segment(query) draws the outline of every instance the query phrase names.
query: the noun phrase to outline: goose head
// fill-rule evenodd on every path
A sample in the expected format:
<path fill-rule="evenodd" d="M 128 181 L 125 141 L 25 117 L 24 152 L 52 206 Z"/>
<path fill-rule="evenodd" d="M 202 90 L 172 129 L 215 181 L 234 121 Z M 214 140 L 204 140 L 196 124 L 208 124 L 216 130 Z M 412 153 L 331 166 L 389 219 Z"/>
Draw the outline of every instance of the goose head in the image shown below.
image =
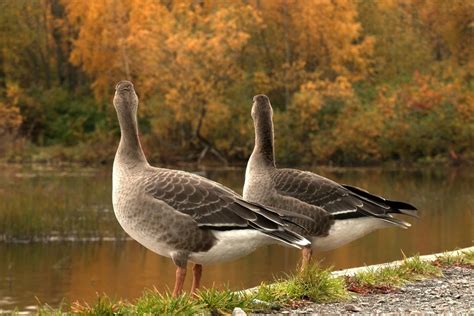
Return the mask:
<path fill-rule="evenodd" d="M 121 81 L 117 83 L 115 89 L 115 93 L 114 97 L 113 102 L 115 108 L 118 113 L 131 113 L 136 116 L 138 105 L 138 97 L 134 89 L 133 84 L 129 81 Z"/>
<path fill-rule="evenodd" d="M 253 104 L 252 108 L 251 115 L 254 121 L 257 121 L 264 118 L 268 119 L 269 118 L 271 119 L 273 115 L 273 111 L 269 99 L 266 95 L 260 94 L 253 97 Z"/>

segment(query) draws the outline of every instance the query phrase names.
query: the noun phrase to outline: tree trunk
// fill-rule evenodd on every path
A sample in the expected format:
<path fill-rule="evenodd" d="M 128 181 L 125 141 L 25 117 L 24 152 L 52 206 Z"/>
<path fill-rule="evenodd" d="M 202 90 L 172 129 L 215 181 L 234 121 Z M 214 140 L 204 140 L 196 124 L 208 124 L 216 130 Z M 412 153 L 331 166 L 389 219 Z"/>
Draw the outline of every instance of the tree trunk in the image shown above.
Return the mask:
<path fill-rule="evenodd" d="M 201 163 L 201 162 L 206 155 L 209 151 L 217 158 L 226 166 L 228 165 L 228 161 L 227 160 L 221 152 L 209 141 L 204 137 L 201 135 L 200 130 L 206 114 L 206 109 L 204 105 L 201 108 L 199 120 L 195 132 L 195 137 L 203 147 L 204 147 L 199 156 L 197 161 L 198 167 Z"/>

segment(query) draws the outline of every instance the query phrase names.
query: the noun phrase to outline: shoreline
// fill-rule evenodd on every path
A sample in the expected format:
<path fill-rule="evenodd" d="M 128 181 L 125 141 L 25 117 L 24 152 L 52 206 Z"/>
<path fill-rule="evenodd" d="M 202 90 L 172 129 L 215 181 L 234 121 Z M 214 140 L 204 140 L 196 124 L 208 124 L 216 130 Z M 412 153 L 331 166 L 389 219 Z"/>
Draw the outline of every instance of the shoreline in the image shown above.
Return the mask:
<path fill-rule="evenodd" d="M 379 269 L 399 267 L 401 265 L 407 260 L 415 258 L 415 257 L 409 257 L 401 260 L 397 260 L 389 262 L 364 266 L 355 267 L 351 268 L 334 271 L 330 272 L 333 277 L 338 277 L 353 276 L 359 273 L 370 272 Z M 472 246 L 463 248 L 445 252 L 441 252 L 432 254 L 417 256 L 420 260 L 427 262 L 432 262 L 440 257 L 447 256 L 459 256 L 466 252 L 474 252 L 474 246 Z M 236 291 L 238 293 L 251 293 L 258 290 L 260 286 L 257 286 L 252 288 Z M 268 285 L 271 286 L 271 284 Z"/>
<path fill-rule="evenodd" d="M 376 168 L 389 169 L 405 169 L 434 168 L 438 167 L 449 168 L 462 168 L 474 166 L 474 159 L 466 159 L 459 163 L 454 163 L 451 161 L 407 161 L 387 160 L 368 163 L 363 163 L 355 162 L 344 164 L 340 164 L 329 161 L 325 163 L 313 164 L 298 164 L 298 168 L 304 169 L 315 168 L 340 170 L 348 169 L 355 170 L 360 169 L 360 170 Z M 92 162 L 80 160 L 12 160 L 0 158 L 0 168 L 7 166 L 25 166 L 56 169 L 67 168 L 94 169 L 112 167 L 113 160 L 102 162 Z M 195 169 L 199 171 L 212 170 L 226 170 L 245 169 L 248 160 L 241 160 L 231 161 L 226 164 L 211 162 L 207 162 L 199 163 L 195 161 L 177 160 L 172 164 L 166 162 L 151 160 L 150 163 L 162 167 L 176 169 L 183 168 L 187 170 Z M 294 164 L 280 163 L 280 167 L 294 167 Z"/>
<path fill-rule="evenodd" d="M 99 296 L 94 303 L 76 302 L 69 306 L 62 306 L 57 309 L 44 305 L 38 307 L 42 315 L 61 315 L 84 314 L 94 315 L 111 314 L 118 315 L 141 314 L 180 314 L 245 315 L 264 314 L 293 315 L 350 314 L 357 312 L 368 314 L 393 313 L 397 314 L 414 313 L 445 313 L 460 312 L 468 314 L 474 312 L 474 294 L 471 289 L 474 285 L 474 246 L 447 252 L 412 257 L 381 264 L 346 269 L 332 272 L 328 269 L 323 269 L 315 265 L 305 270 L 267 284 L 263 283 L 257 287 L 239 291 L 203 289 L 194 297 L 186 293 L 174 299 L 168 292 L 161 293 L 156 290 L 145 290 L 142 296 L 132 301 L 112 299 L 105 295 Z"/>
<path fill-rule="evenodd" d="M 46 236 L 42 237 L 22 238 L 16 238 L 8 237 L 4 235 L 0 235 L 0 243 L 16 245 L 14 244 L 22 244 L 45 243 L 72 242 L 86 243 L 93 242 L 121 242 L 126 241 L 133 240 L 131 237 L 127 236 L 120 237 L 104 236 L 80 237 L 74 236 L 62 237 L 64 236 Z"/>
<path fill-rule="evenodd" d="M 474 313 L 474 307 L 474 269 L 474 265 L 472 255 L 474 251 L 474 245 L 456 250 L 406 258 L 399 260 L 378 264 L 357 267 L 330 272 L 332 277 L 345 280 L 348 297 L 328 302 L 310 302 L 303 300 L 292 301 L 288 304 L 284 304 L 277 309 L 263 312 L 265 314 L 290 315 L 325 315 L 362 313 L 369 314 L 392 313 L 396 314 L 427 313 Z M 414 276 L 396 285 L 381 286 L 375 285 L 374 292 L 360 292 L 349 289 L 347 284 L 349 280 L 357 279 L 364 275 L 378 274 L 383 275 L 385 271 L 395 271 L 412 260 L 421 262 L 439 268 L 438 272 L 429 272 L 429 270 L 414 272 Z M 235 292 L 243 295 L 253 295 L 261 291 L 261 285 L 253 288 Z M 233 310 L 232 315 L 247 315 L 245 311 L 238 307 Z M 263 286 L 270 287 L 278 287 L 278 282 Z M 261 314 L 262 313 L 250 311 L 248 315 Z M 261 302 L 271 307 L 271 303 Z M 470 254 L 471 258 L 464 261 Z"/>
<path fill-rule="evenodd" d="M 395 261 L 384 263 L 358 267 L 350 268 L 331 272 L 334 277 L 344 276 L 353 276 L 358 273 L 365 272 L 376 269 L 393 267 L 397 267 L 403 264 L 405 260 L 395 260 Z M 467 247 L 455 250 L 419 256 L 419 259 L 423 261 L 434 261 L 438 258 L 444 256 L 457 256 L 461 255 L 465 252 L 474 252 L 474 246 L 469 246 L 471 247 Z M 414 257 L 410 257 L 406 259 L 410 259 Z"/>

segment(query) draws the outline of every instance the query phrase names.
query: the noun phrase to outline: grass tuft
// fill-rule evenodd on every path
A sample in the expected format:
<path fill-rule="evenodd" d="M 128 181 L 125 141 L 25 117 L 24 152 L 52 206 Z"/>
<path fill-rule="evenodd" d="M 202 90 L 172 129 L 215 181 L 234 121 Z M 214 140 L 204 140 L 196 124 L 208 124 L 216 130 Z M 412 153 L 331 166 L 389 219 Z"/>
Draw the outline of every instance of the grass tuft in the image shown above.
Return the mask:
<path fill-rule="evenodd" d="M 169 293 L 161 294 L 156 289 L 152 290 L 146 290 L 141 297 L 136 300 L 133 305 L 130 305 L 125 314 L 130 314 L 141 315 L 145 314 L 154 315 L 193 315 L 202 313 L 205 309 L 205 305 L 198 301 L 193 299 L 191 296 L 185 293 L 175 298 Z"/>
<path fill-rule="evenodd" d="M 376 269 L 369 269 L 350 277 L 341 278 L 332 276 L 330 269 L 323 269 L 317 265 L 312 265 L 302 271 L 277 280 L 271 285 L 263 283 L 254 291 L 233 292 L 229 289 L 219 290 L 212 288 L 198 291 L 196 297 L 192 297 L 186 293 L 174 299 L 169 293 L 161 294 L 156 289 L 144 291 L 141 297 L 131 303 L 124 301 L 115 301 L 105 295 L 99 296 L 94 304 L 76 302 L 71 305 L 70 312 L 82 315 L 186 315 L 205 314 L 217 315 L 231 313 L 236 306 L 248 311 L 269 313 L 283 307 L 296 308 L 314 302 L 322 303 L 345 300 L 348 296 L 348 291 L 364 294 L 379 293 L 387 293 L 398 291 L 398 287 L 408 282 L 442 274 L 440 266 L 463 266 L 474 267 L 474 251 L 470 250 L 453 255 L 441 255 L 433 262 L 421 260 L 419 256 L 404 259 L 400 265 L 383 267 Z M 38 315 L 67 315 L 64 305 L 57 309 L 51 308 L 47 305 L 41 305 Z"/>
<path fill-rule="evenodd" d="M 87 316 L 96 316 L 131 315 L 192 315 L 204 313 L 206 306 L 202 303 L 185 294 L 175 298 L 168 293 L 164 294 L 159 293 L 156 289 L 151 290 L 145 290 L 141 297 L 136 300 L 132 304 L 125 301 L 115 301 L 104 295 L 98 296 L 96 301 L 91 305 L 85 302 L 74 302 L 70 309 L 72 313 Z M 45 311 L 44 315 L 62 315 L 66 314 L 60 310 L 49 310 Z"/>
<path fill-rule="evenodd" d="M 199 290 L 196 295 L 196 299 L 201 303 L 213 314 L 222 314 L 231 312 L 235 307 L 239 307 L 243 309 L 252 308 L 257 307 L 258 304 L 254 302 L 253 295 L 251 294 L 246 294 L 242 292 L 235 292 L 229 289 L 222 290 L 218 290 L 214 288 Z"/>
<path fill-rule="evenodd" d="M 277 303 L 275 304 L 281 303 L 283 297 L 281 296 L 276 296 L 275 285 L 276 284 L 267 284 L 263 282 L 257 287 L 255 294 L 255 299 L 261 301 L 269 303 Z"/>
<path fill-rule="evenodd" d="M 409 281 L 418 280 L 431 276 L 438 276 L 442 274 L 440 269 L 428 261 L 421 260 L 418 255 L 409 259 L 405 258 L 402 264 L 398 266 L 392 266 L 375 269 L 371 269 L 358 273 L 354 276 L 348 277 L 345 280 L 348 290 L 362 294 L 379 293 L 387 293 L 397 291 L 397 287 L 406 283 Z"/>
<path fill-rule="evenodd" d="M 126 303 L 122 301 L 115 301 L 109 298 L 107 295 L 103 294 L 104 295 L 97 295 L 96 301 L 91 305 L 86 302 L 79 302 L 77 301 L 71 304 L 71 312 L 75 314 L 86 315 L 88 316 L 97 315 L 111 316 L 116 315 L 122 315 L 123 311 L 126 307 Z"/>
<path fill-rule="evenodd" d="M 399 270 L 400 277 L 406 281 L 416 280 L 421 279 L 432 276 L 438 276 L 442 275 L 441 269 L 435 266 L 429 261 L 424 260 L 420 259 L 419 255 L 417 255 L 408 259 L 405 257 L 402 264 L 395 269 Z"/>
<path fill-rule="evenodd" d="M 437 257 L 433 264 L 437 266 L 445 267 L 446 266 L 460 266 L 470 268 L 474 268 L 474 250 L 465 250 L 467 251 L 462 251 L 455 254 L 443 254 Z"/>
<path fill-rule="evenodd" d="M 276 283 L 268 286 L 264 285 L 259 288 L 256 298 L 263 301 L 278 302 L 283 303 L 289 300 L 308 300 L 314 302 L 329 302 L 339 300 L 346 298 L 347 294 L 345 289 L 343 280 L 332 276 L 329 269 L 322 269 L 317 265 L 313 265 L 300 272 L 290 276 L 285 280 L 280 280 Z"/>

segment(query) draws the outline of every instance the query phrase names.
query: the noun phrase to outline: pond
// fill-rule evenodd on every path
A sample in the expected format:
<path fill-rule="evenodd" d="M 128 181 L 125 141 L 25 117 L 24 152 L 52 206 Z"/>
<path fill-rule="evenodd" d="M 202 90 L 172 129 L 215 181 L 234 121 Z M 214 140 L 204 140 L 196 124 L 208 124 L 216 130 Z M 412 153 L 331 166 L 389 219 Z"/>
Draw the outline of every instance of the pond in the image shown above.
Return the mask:
<path fill-rule="evenodd" d="M 124 237 L 123 233 L 117 224 L 111 207 L 111 170 L 107 169 L 64 170 L 13 166 L 2 166 L 0 172 L 0 236 L 11 235 L 16 243 L 0 242 L 0 312 L 16 309 L 20 311 L 34 311 L 39 301 L 55 307 L 64 302 L 85 301 L 92 302 L 98 294 L 106 293 L 110 297 L 131 300 L 141 295 L 145 288 L 163 290 L 173 287 L 175 267 L 170 260 L 154 254 L 132 240 L 84 242 L 25 242 L 33 236 L 74 236 L 78 239 L 101 237 Z M 409 230 L 390 228 L 378 231 L 336 250 L 315 254 L 322 265 L 339 269 L 400 259 L 404 255 L 425 254 L 471 246 L 474 238 L 473 220 L 474 196 L 474 167 L 438 169 L 391 169 L 369 168 L 337 169 L 318 168 L 312 170 L 337 181 L 361 187 L 380 195 L 409 202 L 417 206 L 421 212 L 420 219 L 408 219 L 413 225 Z M 262 247 L 250 255 L 232 262 L 204 267 L 203 286 L 208 287 L 239 289 L 251 287 L 294 271 L 300 257 L 299 250 L 276 246 Z M 202 170 L 200 174 L 222 183 L 241 193 L 244 177 L 244 169 Z M 188 277 L 187 290 L 191 286 Z"/>

